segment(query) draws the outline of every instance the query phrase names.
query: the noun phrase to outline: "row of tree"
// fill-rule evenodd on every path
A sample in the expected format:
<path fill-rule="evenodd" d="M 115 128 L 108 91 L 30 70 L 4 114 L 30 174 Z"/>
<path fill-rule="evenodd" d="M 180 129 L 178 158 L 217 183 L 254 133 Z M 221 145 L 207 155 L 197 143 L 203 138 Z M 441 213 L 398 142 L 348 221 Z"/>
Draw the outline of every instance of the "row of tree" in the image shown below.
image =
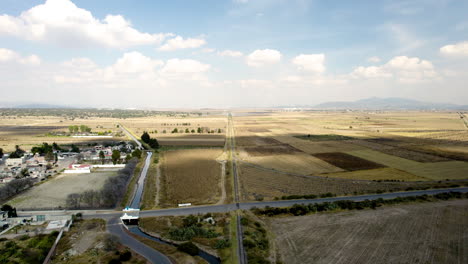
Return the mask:
<path fill-rule="evenodd" d="M 438 200 L 442 200 L 468 198 L 468 193 L 452 192 L 446 192 L 433 195 L 421 195 L 415 196 L 399 197 L 392 199 L 384 199 L 380 198 L 375 200 L 353 201 L 349 200 L 342 200 L 338 201 L 308 204 L 296 204 L 291 207 L 285 207 L 281 208 L 275 207 L 255 208 L 251 210 L 256 214 L 261 215 L 271 216 L 289 214 L 296 216 L 309 214 L 310 213 L 339 210 L 361 210 L 367 208 L 374 209 L 383 205 L 389 205 L 407 202 L 421 202 Z"/>
<path fill-rule="evenodd" d="M 72 133 L 79 133 L 77 132 L 85 133 L 89 133 L 91 132 L 91 128 L 85 125 L 79 125 L 81 126 L 76 125 L 72 125 L 68 127 L 68 128 L 71 134 Z"/>
<path fill-rule="evenodd" d="M 22 178 L 18 179 L 14 179 L 0 187 L 0 201 L 4 201 L 17 194 L 33 186 L 34 182 L 34 180 L 30 178 Z"/>
<path fill-rule="evenodd" d="M 75 209 L 84 208 L 113 208 L 125 194 L 129 180 L 132 177 L 139 159 L 133 158 L 128 162 L 124 168 L 119 171 L 117 176 L 108 178 L 105 182 L 101 190 L 90 190 L 80 193 L 72 193 L 67 196 L 66 203 L 67 208 Z"/>
<path fill-rule="evenodd" d="M 158 149 L 160 147 L 159 143 L 156 138 L 151 138 L 148 132 L 145 131 L 142 135 L 141 138 L 142 141 L 148 144 L 151 148 L 156 149 Z"/>

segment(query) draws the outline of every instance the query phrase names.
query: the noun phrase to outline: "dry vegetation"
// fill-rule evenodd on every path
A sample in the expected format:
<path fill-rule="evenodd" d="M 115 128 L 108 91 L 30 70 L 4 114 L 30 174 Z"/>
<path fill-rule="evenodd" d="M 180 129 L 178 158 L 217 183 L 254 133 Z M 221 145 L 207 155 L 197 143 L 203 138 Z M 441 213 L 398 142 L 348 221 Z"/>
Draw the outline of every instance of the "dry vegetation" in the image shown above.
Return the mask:
<path fill-rule="evenodd" d="M 468 178 L 468 131 L 456 112 L 339 112 L 335 111 L 295 112 L 266 111 L 261 114 L 245 114 L 234 117 L 238 156 L 242 163 L 240 173 L 245 199 L 250 200 L 263 195 L 266 199 L 287 194 L 313 194 L 329 192 L 340 194 L 376 190 L 388 191 L 406 189 L 409 183 L 396 182 L 390 183 L 388 181 L 427 181 L 460 180 Z M 357 181 L 331 181 L 331 178 L 339 178 Z M 387 181 L 379 184 L 373 181 Z M 310 178 L 309 175 L 320 176 Z"/>
<path fill-rule="evenodd" d="M 379 168 L 385 167 L 380 164 L 363 159 L 345 153 L 335 152 L 330 153 L 320 153 L 313 155 L 322 160 L 335 166 L 349 171 L 364 170 Z"/>
<path fill-rule="evenodd" d="M 246 200 L 253 200 L 264 199 L 271 200 L 277 197 L 292 195 L 296 195 L 313 194 L 318 195 L 330 192 L 339 195 L 348 195 L 382 191 L 395 191 L 404 190 L 411 186 L 427 186 L 422 184 L 418 184 L 394 182 L 382 182 L 342 179 L 338 178 L 332 178 L 313 176 L 299 176 L 275 172 L 273 171 L 251 166 L 246 164 L 240 164 L 239 169 L 243 199 Z M 385 171 L 374 174 L 382 177 L 391 178 L 383 175 L 390 175 L 392 171 Z"/>
<path fill-rule="evenodd" d="M 121 260 L 121 263 L 127 263 L 144 264 L 149 263 L 146 259 L 122 245 L 118 243 L 114 237 L 106 233 L 105 228 L 105 221 L 100 219 L 92 219 L 88 220 L 83 220 L 75 221 L 69 232 L 65 232 L 58 245 L 54 256 L 51 263 L 81 264 L 94 263 L 110 263 L 109 261 L 117 259 Z M 123 261 L 125 259 L 124 254 L 130 255 L 130 259 Z M 124 252 L 131 252 L 129 254 Z"/>
<path fill-rule="evenodd" d="M 173 207 L 180 203 L 205 204 L 214 203 L 219 199 L 221 191 L 219 185 L 221 174 L 221 166 L 215 159 L 222 154 L 222 149 L 185 149 L 183 150 L 176 150 L 163 152 L 160 160 L 161 164 L 161 194 L 160 198 L 161 206 L 169 207 Z"/>
<path fill-rule="evenodd" d="M 103 186 L 106 179 L 117 175 L 117 172 L 95 172 L 88 174 L 61 174 L 56 177 L 34 187 L 10 200 L 8 203 L 20 209 L 33 208 L 50 208 L 65 207 L 67 195 L 71 193 L 79 193 L 88 190 L 99 190 Z"/>
<path fill-rule="evenodd" d="M 466 263 L 468 259 L 467 243 L 468 239 L 466 233 L 468 229 L 468 205 L 467 200 L 458 200 L 439 202 L 393 206 L 371 210 L 331 213 L 323 213 L 305 216 L 269 218 L 271 230 L 276 234 L 276 242 L 280 256 L 285 263 L 451 263 Z"/>
<path fill-rule="evenodd" d="M 51 134 L 56 133 L 63 132 L 65 133 L 69 132 L 68 126 L 73 125 L 85 125 L 91 128 L 93 132 L 99 132 L 108 131 L 119 132 L 120 130 L 116 125 L 119 120 L 112 118 L 101 118 L 97 117 L 85 118 L 75 118 L 71 120 L 65 117 L 51 116 L 24 116 L 20 117 L 10 116 L 0 116 L 0 147 L 6 151 L 10 151 L 14 150 L 15 145 L 19 145 L 24 149 L 28 150 L 33 146 L 40 144 L 44 142 L 51 143 L 55 142 L 60 145 L 83 144 L 90 144 L 103 141 L 103 139 L 91 138 L 75 138 L 64 136 L 55 136 Z M 105 141 L 120 141 L 126 138 L 122 136 L 123 137 L 106 138 Z"/>

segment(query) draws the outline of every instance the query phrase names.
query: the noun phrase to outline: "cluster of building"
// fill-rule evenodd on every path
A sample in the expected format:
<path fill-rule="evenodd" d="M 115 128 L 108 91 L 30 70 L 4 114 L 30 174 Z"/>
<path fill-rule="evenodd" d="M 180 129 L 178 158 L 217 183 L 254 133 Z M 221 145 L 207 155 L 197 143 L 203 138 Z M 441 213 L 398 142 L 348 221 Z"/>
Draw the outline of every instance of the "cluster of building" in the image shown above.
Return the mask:
<path fill-rule="evenodd" d="M 7 153 L 0 163 L 0 183 L 7 183 L 18 177 L 24 177 L 24 172 L 29 177 L 35 179 L 42 180 L 62 170 L 68 173 L 89 173 L 92 168 L 102 166 L 102 158 L 100 155 L 101 150 L 104 154 L 104 164 L 112 164 L 112 152 L 117 149 L 121 154 L 121 160 L 125 160 L 127 153 L 131 153 L 135 148 L 133 145 L 127 142 L 121 142 L 113 146 L 108 146 L 98 145 L 83 149 L 79 153 L 75 152 L 53 151 L 58 160 L 48 161 L 45 156 L 34 154 L 27 152 L 21 158 L 9 158 Z"/>
<path fill-rule="evenodd" d="M 42 179 L 47 177 L 52 174 L 54 169 L 54 165 L 45 159 L 45 157 L 38 154 L 26 153 L 23 157 L 17 158 L 6 158 L 4 162 L 0 168 L 0 182 L 5 183 L 11 181 L 16 177 L 20 176 L 26 170 L 28 177 Z"/>

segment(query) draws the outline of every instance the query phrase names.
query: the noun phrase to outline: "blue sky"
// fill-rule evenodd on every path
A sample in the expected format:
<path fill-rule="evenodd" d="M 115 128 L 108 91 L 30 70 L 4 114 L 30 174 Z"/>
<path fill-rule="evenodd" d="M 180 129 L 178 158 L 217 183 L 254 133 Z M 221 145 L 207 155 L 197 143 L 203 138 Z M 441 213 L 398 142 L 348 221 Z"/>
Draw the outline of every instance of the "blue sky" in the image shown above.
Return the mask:
<path fill-rule="evenodd" d="M 36 102 L 105 107 L 220 107 L 294 105 L 313 104 L 333 100 L 354 100 L 373 96 L 386 97 L 405 97 L 428 101 L 468 104 L 468 92 L 466 88 L 468 63 L 468 2 L 455 0 L 393 1 L 222 0 L 189 1 L 71 0 L 26 1 L 0 0 L 0 91 L 9 91 L 0 102 Z M 148 94 L 145 98 L 138 97 L 141 93 Z"/>

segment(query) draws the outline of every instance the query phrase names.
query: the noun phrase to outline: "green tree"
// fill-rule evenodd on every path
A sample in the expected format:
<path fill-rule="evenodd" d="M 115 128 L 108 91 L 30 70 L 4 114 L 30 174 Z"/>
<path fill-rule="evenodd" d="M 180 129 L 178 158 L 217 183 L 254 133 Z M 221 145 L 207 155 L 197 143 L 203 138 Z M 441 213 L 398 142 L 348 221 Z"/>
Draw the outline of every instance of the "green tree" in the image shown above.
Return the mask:
<path fill-rule="evenodd" d="M 175 127 L 171 133 L 178 133 L 178 129 L 176 128 Z"/>
<path fill-rule="evenodd" d="M 222 133 L 222 131 L 219 127 L 218 132 L 218 133 Z"/>
<path fill-rule="evenodd" d="M 189 133 L 190 132 L 188 128 L 186 128 L 185 131 L 185 133 Z"/>
<path fill-rule="evenodd" d="M 145 131 L 142 135 L 141 138 L 142 141 L 146 143 L 148 143 L 150 139 L 150 134 L 149 136 L 148 132 Z"/>
<path fill-rule="evenodd" d="M 132 152 L 132 156 L 134 157 L 141 158 L 142 153 L 141 150 L 137 149 L 136 149 Z"/>
<path fill-rule="evenodd" d="M 121 157 L 120 151 L 117 150 L 113 150 L 112 153 L 112 160 L 114 165 L 117 164 L 118 160 L 119 161 Z"/>
<path fill-rule="evenodd" d="M 202 133 L 203 132 L 201 128 L 199 126 L 197 129 L 197 133 Z"/>
<path fill-rule="evenodd" d="M 69 151 L 73 152 L 78 153 L 80 152 L 80 150 L 76 145 L 72 144 L 71 146 L 71 150 Z"/>
<path fill-rule="evenodd" d="M 101 163 L 104 164 L 105 160 L 105 153 L 101 150 L 99 153 L 99 158 L 101 159 Z"/>

